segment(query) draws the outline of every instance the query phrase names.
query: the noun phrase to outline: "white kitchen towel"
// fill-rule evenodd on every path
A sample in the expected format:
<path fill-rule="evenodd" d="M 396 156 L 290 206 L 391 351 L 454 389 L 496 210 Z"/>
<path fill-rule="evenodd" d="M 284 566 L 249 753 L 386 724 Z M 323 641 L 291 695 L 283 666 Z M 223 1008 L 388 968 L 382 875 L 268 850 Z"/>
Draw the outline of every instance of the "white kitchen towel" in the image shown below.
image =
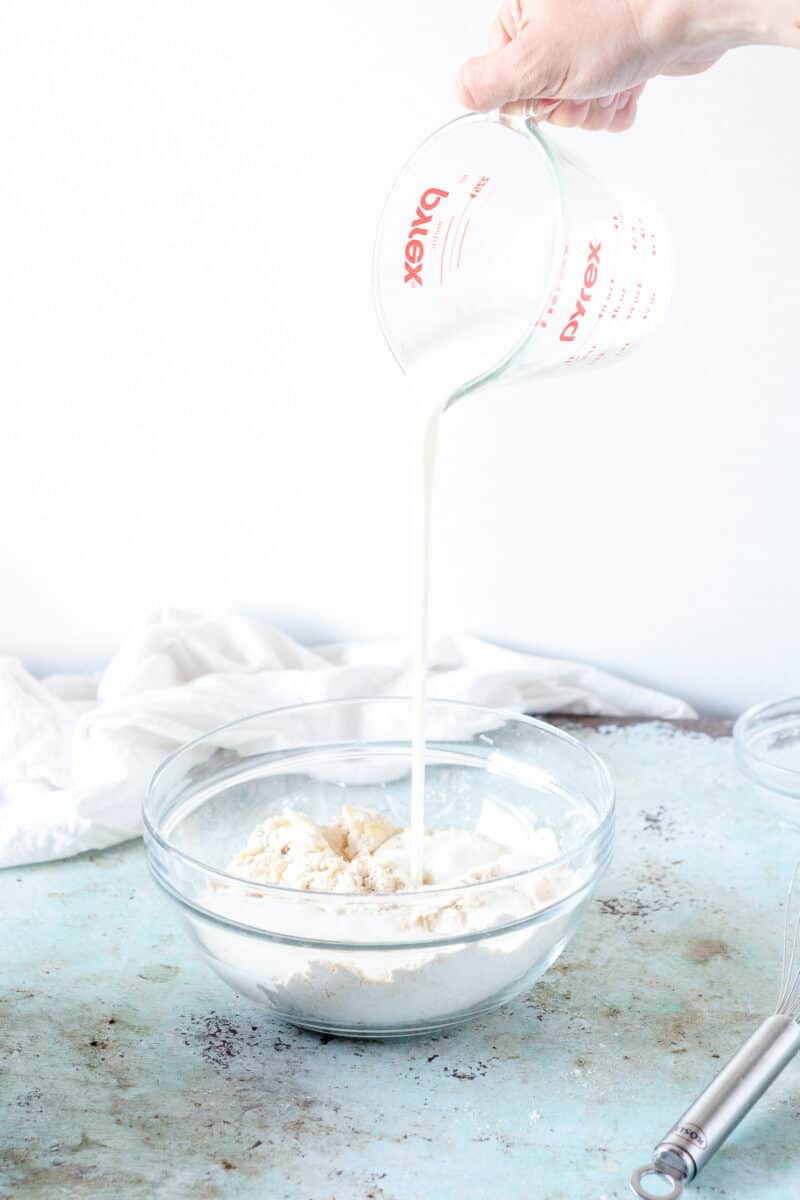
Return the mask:
<path fill-rule="evenodd" d="M 410 694 L 409 646 L 401 642 L 356 643 L 306 648 L 264 622 L 241 617 L 219 618 L 171 610 L 159 611 L 132 632 L 102 676 L 52 676 L 39 681 L 14 657 L 0 658 L 0 867 L 61 858 L 123 841 L 141 834 L 141 804 L 149 778 L 160 761 L 180 744 L 239 717 L 285 705 L 335 698 Z M 507 650 L 465 635 L 441 639 L 431 650 L 429 694 L 530 713 L 561 712 L 670 718 L 693 716 L 693 710 L 680 700 L 630 683 L 586 665 Z"/>

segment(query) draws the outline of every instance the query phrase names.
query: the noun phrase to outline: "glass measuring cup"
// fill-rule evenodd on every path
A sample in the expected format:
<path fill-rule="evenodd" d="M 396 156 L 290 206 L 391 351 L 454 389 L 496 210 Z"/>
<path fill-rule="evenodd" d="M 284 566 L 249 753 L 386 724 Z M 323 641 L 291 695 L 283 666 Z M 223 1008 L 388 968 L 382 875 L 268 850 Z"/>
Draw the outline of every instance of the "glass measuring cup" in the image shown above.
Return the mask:
<path fill-rule="evenodd" d="M 392 352 L 406 373 L 419 369 L 445 382 L 454 399 L 495 378 L 517 378 L 597 363 L 625 352 L 653 326 L 665 305 L 672 271 L 661 219 L 638 203 L 626 203 L 542 136 L 532 119 L 497 113 L 461 116 L 432 134 L 409 159 L 388 197 L 378 229 L 374 267 L 375 302 L 381 326 Z"/>

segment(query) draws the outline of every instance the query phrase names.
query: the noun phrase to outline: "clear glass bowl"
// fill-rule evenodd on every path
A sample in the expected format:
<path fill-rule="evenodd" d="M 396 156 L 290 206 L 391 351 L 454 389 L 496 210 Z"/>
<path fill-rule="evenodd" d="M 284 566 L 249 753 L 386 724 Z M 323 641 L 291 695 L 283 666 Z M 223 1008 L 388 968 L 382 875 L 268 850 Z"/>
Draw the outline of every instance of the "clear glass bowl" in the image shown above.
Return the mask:
<path fill-rule="evenodd" d="M 290 805 L 322 823 L 333 823 L 344 803 L 385 813 L 398 826 L 407 826 L 410 807 L 410 700 L 361 699 L 323 702 L 258 714 L 217 729 L 171 754 L 154 775 L 144 806 L 145 842 L 152 875 L 176 905 L 195 945 L 215 972 L 241 994 L 301 1026 L 344 1035 L 387 1037 L 426 1033 L 493 1009 L 528 987 L 551 965 L 566 945 L 611 856 L 614 819 L 613 785 L 604 763 L 581 742 L 542 721 L 452 701 L 429 700 L 425 821 L 429 827 L 474 830 L 487 798 L 508 817 L 513 840 L 516 820 L 553 830 L 558 840 L 558 855 L 542 865 L 484 882 L 374 895 L 303 891 L 239 879 L 226 870 L 256 825 Z"/>
<path fill-rule="evenodd" d="M 733 727 L 733 735 L 738 765 L 742 771 L 757 787 L 778 817 L 788 824 L 800 827 L 800 696 L 791 696 L 755 705 L 742 714 Z"/>

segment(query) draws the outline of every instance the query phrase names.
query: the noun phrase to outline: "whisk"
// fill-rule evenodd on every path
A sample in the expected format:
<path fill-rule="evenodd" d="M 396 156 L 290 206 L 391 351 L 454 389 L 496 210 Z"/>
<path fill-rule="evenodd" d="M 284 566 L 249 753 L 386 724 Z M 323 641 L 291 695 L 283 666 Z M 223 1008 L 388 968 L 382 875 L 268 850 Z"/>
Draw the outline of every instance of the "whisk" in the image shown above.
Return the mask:
<path fill-rule="evenodd" d="M 775 1012 L 766 1018 L 654 1149 L 651 1163 L 634 1170 L 630 1180 L 631 1191 L 642 1200 L 677 1200 L 686 1184 L 692 1181 L 800 1049 L 800 914 L 793 916 L 800 868 L 798 863 L 788 891 L 784 929 L 782 978 Z M 659 1191 L 649 1190 L 647 1179 L 658 1180 Z"/>

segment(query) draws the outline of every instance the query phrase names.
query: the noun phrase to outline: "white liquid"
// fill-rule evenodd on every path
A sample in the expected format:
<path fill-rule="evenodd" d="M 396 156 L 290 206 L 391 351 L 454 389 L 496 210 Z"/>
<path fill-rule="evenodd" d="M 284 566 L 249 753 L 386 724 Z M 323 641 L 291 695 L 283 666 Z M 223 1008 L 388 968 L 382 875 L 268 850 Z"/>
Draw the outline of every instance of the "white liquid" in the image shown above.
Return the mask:
<path fill-rule="evenodd" d="M 429 623 L 430 533 L 433 485 L 438 434 L 441 417 L 456 389 L 445 381 L 455 379 L 452 364 L 447 359 L 433 369 L 429 361 L 409 375 L 416 401 L 416 428 L 413 452 L 412 601 L 412 638 L 411 765 L 410 874 L 412 887 L 422 886 L 424 873 L 423 850 L 424 837 L 426 718 Z"/>
<path fill-rule="evenodd" d="M 412 887 L 419 887 L 423 881 L 423 865 L 427 679 L 430 546 L 430 529 L 433 482 L 438 428 L 443 405 L 428 407 L 423 393 L 418 400 L 417 429 L 414 450 L 414 492 L 412 554 L 413 585 L 412 602 L 413 621 L 412 632 L 412 694 L 411 817 L 410 821 L 411 879 Z"/>
<path fill-rule="evenodd" d="M 494 361 L 500 334 L 510 321 L 509 312 L 503 311 L 490 319 L 484 318 L 478 327 L 462 322 L 448 332 L 440 332 L 436 344 L 420 347 L 417 359 L 408 370 L 408 378 L 416 400 L 416 430 L 413 455 L 412 600 L 412 724 L 410 845 L 411 849 L 411 885 L 418 888 L 423 882 L 426 721 L 431 510 L 438 429 L 443 412 L 465 382 L 481 372 L 481 368 Z"/>

